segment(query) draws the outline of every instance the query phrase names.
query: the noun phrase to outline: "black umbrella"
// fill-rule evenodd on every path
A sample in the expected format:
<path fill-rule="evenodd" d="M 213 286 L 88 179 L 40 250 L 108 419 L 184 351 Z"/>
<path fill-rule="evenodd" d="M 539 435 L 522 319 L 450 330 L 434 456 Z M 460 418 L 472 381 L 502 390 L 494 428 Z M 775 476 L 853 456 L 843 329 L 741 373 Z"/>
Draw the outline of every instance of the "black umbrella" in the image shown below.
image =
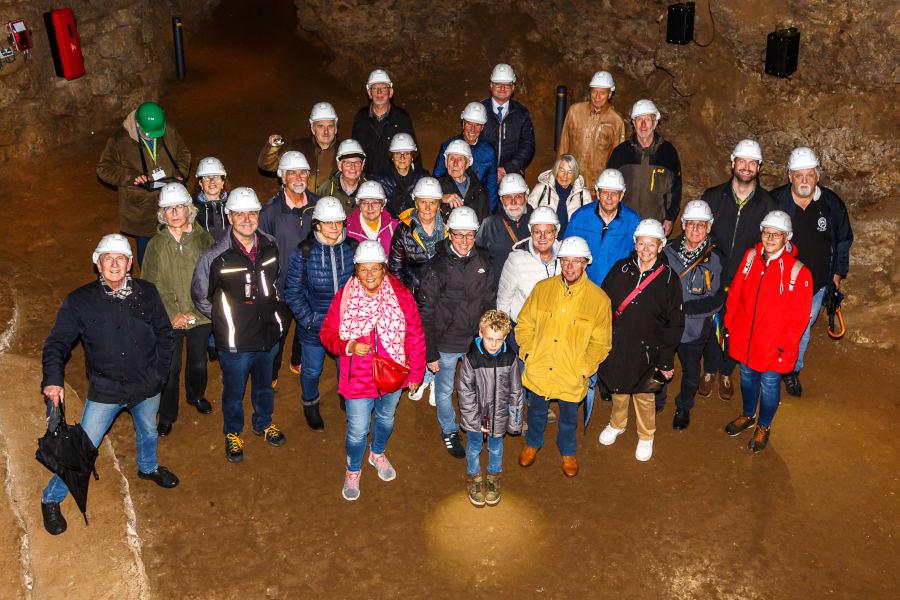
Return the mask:
<path fill-rule="evenodd" d="M 38 441 L 38 448 L 36 452 L 36 459 L 63 480 L 79 507 L 87 525 L 86 510 L 88 487 L 92 472 L 95 479 L 99 479 L 95 469 L 95 462 L 98 455 L 98 451 L 80 424 L 68 425 L 65 420 L 64 405 L 61 401 L 57 407 L 53 407 L 49 415 L 47 432 Z"/>
<path fill-rule="evenodd" d="M 830 282 L 826 288 L 823 301 L 829 319 L 828 334 L 832 339 L 841 339 L 844 335 L 846 330 L 841 310 L 841 304 L 844 298 L 843 294 L 839 291 L 834 283 Z M 839 328 L 836 328 L 835 323 L 836 319 Z"/>

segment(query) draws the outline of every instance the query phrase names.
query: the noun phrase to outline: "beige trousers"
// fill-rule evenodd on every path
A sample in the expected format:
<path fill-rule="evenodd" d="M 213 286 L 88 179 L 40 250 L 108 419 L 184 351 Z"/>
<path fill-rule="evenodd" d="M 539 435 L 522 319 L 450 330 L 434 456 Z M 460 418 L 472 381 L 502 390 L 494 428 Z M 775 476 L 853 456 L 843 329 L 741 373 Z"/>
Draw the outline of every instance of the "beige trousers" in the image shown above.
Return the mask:
<path fill-rule="evenodd" d="M 612 394 L 612 410 L 609 424 L 616 429 L 625 429 L 627 425 L 630 399 L 634 402 L 636 416 L 638 436 L 640 440 L 652 440 L 655 432 L 655 398 L 653 393 L 640 393 L 636 394 Z"/>

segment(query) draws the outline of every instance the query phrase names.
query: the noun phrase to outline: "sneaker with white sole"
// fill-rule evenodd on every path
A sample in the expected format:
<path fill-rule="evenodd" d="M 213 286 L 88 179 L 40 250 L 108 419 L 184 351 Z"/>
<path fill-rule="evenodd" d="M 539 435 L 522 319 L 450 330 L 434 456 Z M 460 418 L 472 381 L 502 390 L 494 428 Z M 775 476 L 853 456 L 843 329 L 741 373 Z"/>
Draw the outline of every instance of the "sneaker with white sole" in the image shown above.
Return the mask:
<path fill-rule="evenodd" d="M 430 406 L 435 407 L 436 405 L 436 385 L 433 380 L 429 385 L 429 391 L 428 402 Z"/>
<path fill-rule="evenodd" d="M 423 383 L 419 386 L 415 392 L 409 392 L 408 396 L 411 401 L 418 401 L 422 399 L 425 390 L 428 385 Z"/>
<path fill-rule="evenodd" d="M 648 461 L 652 457 L 653 445 L 653 439 L 648 440 L 639 440 L 636 448 L 635 457 L 638 461 Z"/>
<path fill-rule="evenodd" d="M 358 499 L 360 494 L 359 480 L 360 478 L 361 472 L 357 471 L 357 472 L 346 471 L 342 492 L 342 497 L 348 501 L 354 501 Z"/>
<path fill-rule="evenodd" d="M 376 468 L 379 478 L 384 481 L 393 481 L 396 477 L 396 472 L 384 454 L 377 455 L 370 451 L 368 459 L 369 464 Z"/>
<path fill-rule="evenodd" d="M 619 429 L 615 428 L 608 424 L 601 433 L 599 437 L 599 442 L 604 445 L 610 446 L 616 441 L 617 437 L 623 433 L 626 429 Z"/>

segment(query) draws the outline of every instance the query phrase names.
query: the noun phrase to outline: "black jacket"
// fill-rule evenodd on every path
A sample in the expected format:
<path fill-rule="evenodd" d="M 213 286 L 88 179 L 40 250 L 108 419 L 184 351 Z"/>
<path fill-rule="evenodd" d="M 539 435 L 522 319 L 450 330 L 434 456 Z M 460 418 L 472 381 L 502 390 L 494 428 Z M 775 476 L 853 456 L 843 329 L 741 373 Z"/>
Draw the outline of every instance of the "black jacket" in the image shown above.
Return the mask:
<path fill-rule="evenodd" d="M 380 121 L 372 115 L 368 104 L 360 109 L 354 117 L 352 129 L 352 138 L 360 143 L 366 154 L 364 171 L 366 175 L 373 177 L 388 170 L 391 165 L 389 151 L 391 140 L 398 133 L 406 133 L 416 138 L 411 118 L 405 110 L 392 104 L 389 112 Z M 415 163 L 417 168 L 421 168 L 420 158 L 416 156 Z"/>
<path fill-rule="evenodd" d="M 449 239 L 438 243 L 436 255 L 426 264 L 422 274 L 422 281 L 416 296 L 425 332 L 426 342 L 426 361 L 431 362 L 439 360 L 439 352 L 466 352 L 478 333 L 478 325 L 480 318 L 485 311 L 496 306 L 496 286 L 488 252 L 476 246 L 466 257 L 460 257 L 451 249 Z"/>
<path fill-rule="evenodd" d="M 471 168 L 466 168 L 466 174 L 469 178 L 469 187 L 466 194 L 463 198 L 463 205 L 472 208 L 475 212 L 480 223 L 491 215 L 489 200 L 486 190 Z M 448 173 L 438 179 L 441 189 L 444 194 L 455 194 L 459 195 L 459 189 L 454 179 Z M 445 222 L 449 215 L 452 209 L 442 201 L 440 205 L 441 212 Z"/>
<path fill-rule="evenodd" d="M 406 210 L 415 206 L 411 193 L 416 183 L 424 177 L 429 176 L 428 170 L 413 164 L 408 174 L 404 177 L 399 174 L 391 163 L 388 170 L 379 175 L 376 179 L 382 186 L 387 197 L 387 202 L 385 208 L 391 215 L 397 218 Z"/>
<path fill-rule="evenodd" d="M 674 354 L 682 336 L 684 325 L 681 287 L 678 277 L 668 265 L 665 254 L 661 253 L 653 267 L 644 274 L 645 279 L 661 265 L 665 268 L 623 311 L 620 317 L 613 319 L 611 351 L 599 368 L 599 377 L 611 392 L 629 394 L 647 392 L 647 384 L 657 368 L 661 370 L 674 369 Z M 613 315 L 623 301 L 638 285 L 642 279 L 636 256 L 634 252 L 628 257 L 616 262 L 603 281 L 602 288 L 610 298 Z"/>
<path fill-rule="evenodd" d="M 227 192 L 223 191 L 219 201 L 207 201 L 199 189 L 194 197 L 193 202 L 194 206 L 198 209 L 198 213 L 195 219 L 195 223 L 197 223 L 212 236 L 216 242 L 220 241 L 226 234 L 229 224 L 224 208 L 227 198 Z"/>
<path fill-rule="evenodd" d="M 724 286 L 729 287 L 746 251 L 760 241 L 760 224 L 765 215 L 777 208 L 777 204 L 767 191 L 758 184 L 753 196 L 739 212 L 732 191 L 732 183 L 730 179 L 723 184 L 707 189 L 700 198 L 710 206 L 714 218 L 711 233 L 715 245 L 725 255 L 722 280 Z"/>
<path fill-rule="evenodd" d="M 623 202 L 643 219 L 652 218 L 661 222 L 667 220 L 674 222 L 679 214 L 682 191 L 682 178 L 680 158 L 675 147 L 656 131 L 653 142 L 649 148 L 642 148 L 635 135 L 615 147 L 607 163 L 607 168 L 614 168 L 621 171 L 625 179 L 626 189 Z"/>
<path fill-rule="evenodd" d="M 512 250 L 513 244 L 530 237 L 530 230 L 528 224 L 533 209 L 526 204 L 526 210 L 517 222 L 510 221 L 502 207 L 498 213 L 489 217 L 481 224 L 476 237 L 476 244 L 488 251 L 491 257 L 495 280 L 495 284 L 499 284 L 500 277 L 507 258 Z"/>
<path fill-rule="evenodd" d="M 312 230 L 312 216 L 315 204 L 320 197 L 308 190 L 306 191 L 307 203 L 303 208 L 289 208 L 286 202 L 283 186 L 277 194 L 266 202 L 259 214 L 259 229 L 275 238 L 279 254 L 283 262 L 278 281 L 279 290 L 284 291 L 284 284 L 287 273 L 287 262 L 293 250 L 309 236 Z"/>
<path fill-rule="evenodd" d="M 482 137 L 493 145 L 497 152 L 499 166 L 504 168 L 509 173 L 522 173 L 529 165 L 534 155 L 536 144 L 535 132 L 529 111 L 525 106 L 515 100 L 509 100 L 508 111 L 501 123 L 493 109 L 491 98 L 481 100 L 486 109 L 489 116 L 482 133 Z"/>
<path fill-rule="evenodd" d="M 174 347 L 171 323 L 156 287 L 152 283 L 139 279 L 132 279 L 133 291 L 127 298 L 119 300 L 107 295 L 98 280 L 74 290 L 66 297 L 57 314 L 56 321 L 44 344 L 42 388 L 48 385 L 64 386 L 64 369 L 74 342 L 80 338 L 84 349 L 86 374 L 89 382 L 87 398 L 95 402 L 114 404 L 125 403 L 130 407 L 161 392 L 167 380 Z"/>

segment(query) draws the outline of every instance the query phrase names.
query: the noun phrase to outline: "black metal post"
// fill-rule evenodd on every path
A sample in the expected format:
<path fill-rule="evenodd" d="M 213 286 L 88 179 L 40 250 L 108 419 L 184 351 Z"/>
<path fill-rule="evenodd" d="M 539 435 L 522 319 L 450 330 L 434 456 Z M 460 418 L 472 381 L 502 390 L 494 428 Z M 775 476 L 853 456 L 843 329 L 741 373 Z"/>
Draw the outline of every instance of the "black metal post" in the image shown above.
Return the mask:
<path fill-rule="evenodd" d="M 556 99 L 555 125 L 554 132 L 554 142 L 553 149 L 557 150 L 560 142 L 562 130 L 567 109 L 567 86 L 557 86 Z"/>
<path fill-rule="evenodd" d="M 179 79 L 185 79 L 185 66 L 183 40 L 182 31 L 183 28 L 182 17 L 173 17 L 172 21 L 173 27 L 173 34 L 177 75 Z"/>

